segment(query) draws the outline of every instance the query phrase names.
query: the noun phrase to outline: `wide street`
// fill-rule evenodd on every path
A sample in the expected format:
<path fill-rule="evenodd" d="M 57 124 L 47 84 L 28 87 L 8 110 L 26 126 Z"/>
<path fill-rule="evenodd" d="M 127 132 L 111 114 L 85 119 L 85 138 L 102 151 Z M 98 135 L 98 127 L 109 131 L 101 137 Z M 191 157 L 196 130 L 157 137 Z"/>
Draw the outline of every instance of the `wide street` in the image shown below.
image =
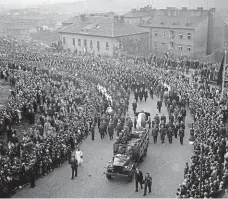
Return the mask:
<path fill-rule="evenodd" d="M 90 136 L 85 140 L 81 147 L 81 149 L 84 154 L 84 164 L 78 168 L 78 177 L 71 181 L 71 169 L 70 164 L 66 163 L 43 178 L 36 181 L 36 187 L 33 189 L 28 186 L 16 193 L 13 197 L 40 198 L 85 198 L 94 198 L 98 197 L 105 198 L 142 198 L 143 190 L 139 190 L 139 192 L 135 194 L 135 182 L 128 183 L 126 179 L 112 179 L 111 181 L 107 180 L 104 173 L 106 169 L 105 167 L 112 157 L 114 140 L 110 141 L 107 135 L 102 141 L 97 130 L 94 142 L 92 141 Z M 157 144 L 153 144 L 152 137 L 150 135 L 150 142 L 147 156 L 144 162 L 139 166 L 143 173 L 150 172 L 153 179 L 152 190 L 153 192 L 144 197 L 155 198 L 175 197 L 177 190 L 179 184 L 183 182 L 183 175 L 185 164 L 188 160 L 189 164 L 193 146 L 188 143 L 187 139 L 189 136 L 189 129 L 187 124 L 192 122 L 188 112 L 186 122 L 186 129 L 183 146 L 180 145 L 179 139 L 173 139 L 173 144 L 169 144 L 167 138 L 164 145 L 161 144 L 159 135 Z M 138 105 L 137 111 L 141 111 L 142 109 L 146 112 L 151 112 L 152 119 L 158 111 L 156 110 L 157 99 L 156 96 L 154 100 L 148 99 L 147 102 L 139 102 Z M 133 100 L 133 96 L 132 94 L 130 101 L 129 115 L 133 118 L 132 104 Z M 167 109 L 163 106 L 162 111 L 167 117 Z"/>

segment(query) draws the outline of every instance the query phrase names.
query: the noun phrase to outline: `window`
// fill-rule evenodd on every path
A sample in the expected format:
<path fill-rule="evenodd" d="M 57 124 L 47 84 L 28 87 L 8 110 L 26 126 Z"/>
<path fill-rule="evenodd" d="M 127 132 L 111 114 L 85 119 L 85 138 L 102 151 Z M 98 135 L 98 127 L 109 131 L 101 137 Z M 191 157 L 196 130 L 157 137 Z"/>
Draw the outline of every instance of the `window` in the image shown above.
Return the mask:
<path fill-rule="evenodd" d="M 65 44 L 65 37 L 63 37 L 63 44 Z"/>
<path fill-rule="evenodd" d="M 165 43 L 162 43 L 162 48 L 165 48 Z"/>
<path fill-rule="evenodd" d="M 75 46 L 75 38 L 73 38 L 73 46 Z"/>
<path fill-rule="evenodd" d="M 182 47 L 183 49 L 182 45 L 179 45 L 179 51 L 182 51 Z"/>
<path fill-rule="evenodd" d="M 84 40 L 84 47 L 87 47 L 87 40 Z"/>
<path fill-rule="evenodd" d="M 97 41 L 97 48 L 99 52 L 100 47 L 100 43 L 101 42 Z"/>
<path fill-rule="evenodd" d="M 174 39 L 175 37 L 174 31 L 170 31 L 169 34 L 170 32 L 170 38 Z"/>
<path fill-rule="evenodd" d="M 78 39 L 78 46 L 81 46 L 81 39 Z"/>
<path fill-rule="evenodd" d="M 90 40 L 90 48 L 93 48 L 93 42 L 94 41 Z"/>
<path fill-rule="evenodd" d="M 106 50 L 109 50 L 109 44 L 110 43 L 106 42 Z"/>
<path fill-rule="evenodd" d="M 154 43 L 155 48 L 157 48 L 158 44 L 157 46 L 157 42 Z"/>
<path fill-rule="evenodd" d="M 174 49 L 174 42 L 170 42 L 170 46 L 169 47 L 170 49 Z"/>
<path fill-rule="evenodd" d="M 179 35 L 179 39 L 183 39 L 183 34 L 181 32 Z"/>
<path fill-rule="evenodd" d="M 155 36 L 159 35 L 158 34 L 156 30 L 155 32 Z"/>
<path fill-rule="evenodd" d="M 162 36 L 164 39 L 165 37 L 165 33 L 163 31 Z"/>
<path fill-rule="evenodd" d="M 190 52 L 191 50 L 191 46 L 187 46 L 187 51 Z"/>
<path fill-rule="evenodd" d="M 188 38 L 190 41 L 191 37 L 191 33 L 188 33 Z"/>

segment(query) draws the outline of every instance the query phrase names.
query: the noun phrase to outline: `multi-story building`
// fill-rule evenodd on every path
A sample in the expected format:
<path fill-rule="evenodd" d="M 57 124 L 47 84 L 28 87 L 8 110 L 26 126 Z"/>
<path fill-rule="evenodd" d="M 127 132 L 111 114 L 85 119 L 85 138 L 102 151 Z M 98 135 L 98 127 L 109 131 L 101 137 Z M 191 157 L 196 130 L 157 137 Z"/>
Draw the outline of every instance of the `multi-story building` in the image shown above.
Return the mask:
<path fill-rule="evenodd" d="M 208 21 L 207 17 L 188 17 L 164 16 L 155 16 L 151 22 L 142 26 L 150 29 L 150 44 L 152 52 L 158 54 L 163 54 L 167 52 L 167 51 L 176 55 L 181 55 L 190 57 L 194 57 L 205 56 L 207 53 L 207 46 L 208 28 L 207 30 L 208 25 Z"/>
<path fill-rule="evenodd" d="M 60 35 L 60 40 L 62 43 L 63 49 L 78 53 L 89 53 L 97 55 L 103 55 L 112 56 L 119 55 L 122 53 L 133 55 L 147 55 L 149 52 L 149 31 L 143 28 L 130 24 L 124 22 L 124 18 L 116 16 L 114 17 L 96 17 L 81 15 L 79 20 L 77 17 L 77 21 L 72 24 L 65 27 L 59 31 Z"/>

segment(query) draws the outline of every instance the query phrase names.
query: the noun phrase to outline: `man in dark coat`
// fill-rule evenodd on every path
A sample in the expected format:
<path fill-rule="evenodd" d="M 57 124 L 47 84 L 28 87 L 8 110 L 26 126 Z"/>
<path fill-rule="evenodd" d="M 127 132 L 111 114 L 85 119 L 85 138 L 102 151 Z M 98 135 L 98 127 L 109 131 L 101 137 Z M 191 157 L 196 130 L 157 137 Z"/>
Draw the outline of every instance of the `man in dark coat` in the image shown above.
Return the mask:
<path fill-rule="evenodd" d="M 148 97 L 148 91 L 146 89 L 143 93 L 145 101 L 145 103 Z"/>
<path fill-rule="evenodd" d="M 75 156 L 73 156 L 71 162 L 72 176 L 71 180 L 72 179 L 73 181 L 74 177 L 77 177 L 77 173 L 78 163 L 77 158 L 76 160 Z"/>
<path fill-rule="evenodd" d="M 136 99 L 132 104 L 132 106 L 134 114 L 136 114 L 137 104 Z"/>
<path fill-rule="evenodd" d="M 158 130 L 159 132 L 159 130 L 157 126 L 153 128 L 152 131 L 152 135 L 154 140 L 154 144 L 158 143 L 157 142 Z"/>
<path fill-rule="evenodd" d="M 96 125 L 92 124 L 90 129 L 91 135 L 92 140 L 94 140 L 95 130 L 95 126 Z"/>
<path fill-rule="evenodd" d="M 179 130 L 178 131 L 178 132 L 180 139 L 180 144 L 183 145 L 184 131 L 182 127 L 181 126 Z"/>
<path fill-rule="evenodd" d="M 152 178 L 149 173 L 146 173 L 145 180 L 144 191 L 144 195 L 143 195 L 144 197 L 147 193 L 147 186 L 149 189 L 149 193 L 151 193 L 152 182 Z"/>
<path fill-rule="evenodd" d="M 138 192 L 138 184 L 139 182 L 142 190 L 143 188 L 143 174 L 141 170 L 140 172 L 138 168 L 136 168 L 135 175 L 136 189 L 135 193 L 136 192 Z"/>
<path fill-rule="evenodd" d="M 159 111 L 159 114 L 161 112 L 162 102 L 160 99 L 157 103 L 157 107 Z"/>

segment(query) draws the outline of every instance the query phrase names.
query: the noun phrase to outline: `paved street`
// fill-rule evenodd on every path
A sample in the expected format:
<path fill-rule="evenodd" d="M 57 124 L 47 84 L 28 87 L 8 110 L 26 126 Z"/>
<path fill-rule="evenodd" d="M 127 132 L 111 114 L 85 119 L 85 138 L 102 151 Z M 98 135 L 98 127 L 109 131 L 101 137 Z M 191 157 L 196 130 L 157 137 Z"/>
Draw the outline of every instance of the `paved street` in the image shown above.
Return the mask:
<path fill-rule="evenodd" d="M 78 177 L 71 181 L 71 170 L 70 166 L 67 162 L 60 168 L 55 170 L 43 178 L 37 181 L 35 189 L 32 189 L 28 186 L 16 193 L 13 197 L 40 198 L 58 198 L 69 198 L 73 197 L 82 198 L 96 198 L 94 197 L 111 198 L 134 198 L 143 197 L 143 191 L 141 190 L 137 193 L 135 193 L 135 182 L 130 183 L 123 179 L 112 179 L 111 181 L 107 180 L 104 173 L 106 169 L 104 168 L 111 159 L 113 150 L 112 150 L 114 141 L 109 141 L 108 136 L 102 141 L 97 131 L 96 133 L 95 141 L 92 141 L 90 136 L 85 140 L 81 148 L 84 154 L 84 162 L 82 166 L 78 168 Z M 183 146 L 180 145 L 179 140 L 174 138 L 173 144 L 169 144 L 167 138 L 166 138 L 164 146 L 160 144 L 160 137 L 158 137 L 158 144 L 154 145 L 152 142 L 152 136 L 150 142 L 147 156 L 144 162 L 139 166 L 143 173 L 149 172 L 153 178 L 152 193 L 147 195 L 146 197 L 160 198 L 163 197 L 174 197 L 179 184 L 183 182 L 183 174 L 185 162 L 190 160 L 192 152 L 192 146 L 188 143 L 187 139 L 189 135 L 189 129 L 187 125 Z M 157 112 L 156 106 L 157 98 L 156 99 L 138 103 L 138 107 L 137 111 L 143 110 L 151 113 L 152 117 L 153 118 Z M 133 100 L 133 94 L 130 101 L 129 115 L 133 116 L 131 105 Z M 167 111 L 164 106 L 161 111 L 167 116 Z M 192 122 L 188 112 L 188 118 L 186 119 L 186 123 Z"/>

